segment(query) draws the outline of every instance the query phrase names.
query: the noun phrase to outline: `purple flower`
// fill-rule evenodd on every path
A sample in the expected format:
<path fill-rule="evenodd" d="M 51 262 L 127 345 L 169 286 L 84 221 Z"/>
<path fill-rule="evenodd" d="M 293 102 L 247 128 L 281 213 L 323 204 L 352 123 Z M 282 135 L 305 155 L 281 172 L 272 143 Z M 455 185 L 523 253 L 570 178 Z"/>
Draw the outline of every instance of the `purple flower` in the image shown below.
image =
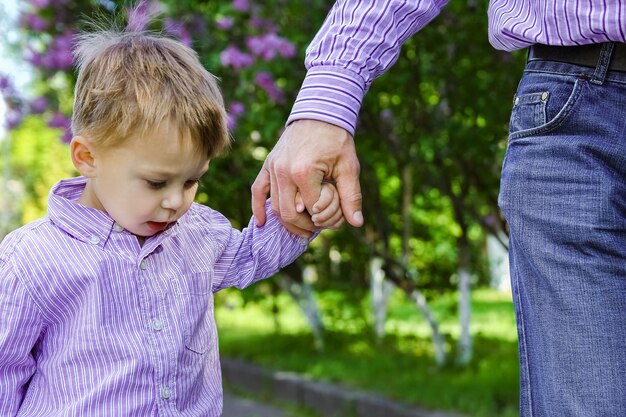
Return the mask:
<path fill-rule="evenodd" d="M 52 128 L 56 128 L 63 129 L 61 136 L 61 140 L 65 143 L 69 143 L 72 137 L 71 130 L 71 119 L 61 113 L 57 111 L 48 122 L 48 126 Z"/>
<path fill-rule="evenodd" d="M 234 23 L 234 19 L 229 17 L 223 17 L 225 18 L 221 18 L 217 19 L 216 24 L 217 28 L 221 30 L 228 30 L 233 27 Z"/>
<path fill-rule="evenodd" d="M 227 125 L 229 130 L 231 131 L 235 129 L 239 118 L 245 111 L 245 106 L 240 102 L 233 102 L 228 106 L 227 119 Z"/>
<path fill-rule="evenodd" d="M 250 9 L 250 5 L 249 0 L 232 0 L 232 5 L 233 9 L 244 12 Z"/>
<path fill-rule="evenodd" d="M 255 15 L 250 18 L 250 26 L 256 29 L 264 29 L 269 32 L 275 32 L 278 30 L 273 22 L 269 20 L 263 19 Z"/>
<path fill-rule="evenodd" d="M 52 128 L 56 128 L 69 129 L 71 125 L 71 119 L 64 115 L 60 112 L 57 111 L 48 122 L 48 126 Z"/>
<path fill-rule="evenodd" d="M 268 95 L 271 100 L 276 103 L 280 103 L 284 101 L 284 96 L 283 92 L 279 89 L 275 82 L 270 73 L 261 71 L 255 75 L 255 81 Z"/>
<path fill-rule="evenodd" d="M 385 109 L 380 112 L 380 119 L 386 122 L 391 122 L 394 120 L 394 116 L 392 111 L 389 109 Z"/>
<path fill-rule="evenodd" d="M 237 125 L 237 117 L 229 113 L 227 113 L 227 129 L 230 131 L 236 130 L 235 129 Z"/>
<path fill-rule="evenodd" d="M 62 142 L 68 144 L 70 143 L 73 136 L 72 137 L 72 133 L 70 129 L 65 129 L 63 133 L 60 138 Z"/>
<path fill-rule="evenodd" d="M 50 3 L 50 0 L 29 0 L 29 3 L 35 8 L 39 9 L 47 7 Z"/>
<path fill-rule="evenodd" d="M 11 80 L 8 75 L 0 75 L 0 92 L 4 95 L 12 95 L 14 92 L 14 88 Z"/>
<path fill-rule="evenodd" d="M 190 23 L 190 27 L 191 31 L 199 37 L 199 36 L 203 35 L 207 32 L 206 21 L 201 16 L 197 15 L 193 16 Z"/>
<path fill-rule="evenodd" d="M 180 22 L 170 18 L 166 18 L 164 22 L 164 31 L 174 36 L 180 40 L 185 45 L 190 47 L 192 43 L 192 39 L 190 34 L 184 24 Z"/>
<path fill-rule="evenodd" d="M 228 111 L 232 114 L 237 117 L 241 115 L 245 112 L 245 106 L 240 102 L 233 102 L 231 103 L 230 103 Z"/>
<path fill-rule="evenodd" d="M 295 54 L 295 46 L 287 40 L 273 33 L 270 33 L 259 36 L 254 36 L 246 38 L 246 44 L 252 53 L 266 61 L 271 61 L 278 54 L 284 57 L 293 57 Z"/>
<path fill-rule="evenodd" d="M 38 15 L 34 13 L 29 13 L 24 15 L 23 15 L 21 20 L 22 26 L 28 29 L 31 29 L 38 32 L 43 31 L 47 29 L 49 25 L 47 21 Z"/>
<path fill-rule="evenodd" d="M 250 66 L 254 62 L 254 58 L 250 55 L 243 52 L 233 45 L 229 45 L 220 55 L 220 60 L 223 66 L 230 66 L 237 70 Z"/>
<path fill-rule="evenodd" d="M 32 100 L 29 104 L 29 109 L 31 114 L 40 114 L 44 112 L 48 107 L 49 106 L 49 102 L 47 98 L 43 96 L 41 96 Z"/>
<path fill-rule="evenodd" d="M 6 112 L 5 121 L 5 125 L 8 131 L 14 129 L 19 126 L 23 119 L 23 115 L 19 110 L 15 109 L 10 109 Z"/>

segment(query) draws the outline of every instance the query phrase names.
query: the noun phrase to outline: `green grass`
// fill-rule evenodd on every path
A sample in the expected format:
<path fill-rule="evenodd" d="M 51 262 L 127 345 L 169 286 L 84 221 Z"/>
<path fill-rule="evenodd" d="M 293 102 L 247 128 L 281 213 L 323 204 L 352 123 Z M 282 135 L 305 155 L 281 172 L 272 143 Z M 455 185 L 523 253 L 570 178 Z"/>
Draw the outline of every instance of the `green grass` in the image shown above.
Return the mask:
<path fill-rule="evenodd" d="M 380 343 L 373 338 L 367 319 L 356 314 L 353 306 L 341 305 L 336 293 L 319 295 L 324 313 L 333 308 L 333 318 L 323 315 L 328 329 L 325 339 L 325 349 L 320 352 L 316 350 L 303 317 L 287 297 L 279 297 L 280 312 L 276 322 L 266 307 L 251 302 L 243 306 L 239 292 L 230 291 L 220 295 L 216 313 L 220 336 L 220 347 L 222 356 L 239 358 L 277 369 L 298 372 L 315 379 L 342 384 L 379 393 L 393 399 L 428 408 L 455 411 L 474 417 L 512 417 L 518 415 L 518 372 L 516 335 L 513 309 L 509 295 L 479 289 L 472 294 L 472 329 L 474 344 L 474 359 L 467 367 L 457 367 L 453 362 L 440 368 L 435 365 L 428 327 L 416 309 L 399 294 L 393 296 L 386 325 L 387 335 Z M 455 297 L 451 295 L 438 298 L 431 306 L 448 340 L 449 356 L 454 357 L 458 327 Z"/>

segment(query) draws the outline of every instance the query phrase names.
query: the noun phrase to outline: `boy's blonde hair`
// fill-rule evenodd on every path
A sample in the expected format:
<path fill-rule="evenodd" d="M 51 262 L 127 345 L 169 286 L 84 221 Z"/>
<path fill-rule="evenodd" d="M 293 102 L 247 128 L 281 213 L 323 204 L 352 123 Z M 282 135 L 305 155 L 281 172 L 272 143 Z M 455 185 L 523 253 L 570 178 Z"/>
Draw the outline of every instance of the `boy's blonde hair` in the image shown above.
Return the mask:
<path fill-rule="evenodd" d="M 190 48 L 175 40 L 147 32 L 101 31 L 79 35 L 74 52 L 78 70 L 78 76 L 75 91 L 72 125 L 73 134 L 87 136 L 95 145 L 104 147 L 116 145 L 134 134 L 142 135 L 162 123 L 174 122 L 181 134 L 189 133 L 193 141 L 210 158 L 220 154 L 230 143 L 223 100 L 215 79 L 200 63 L 196 53 Z"/>

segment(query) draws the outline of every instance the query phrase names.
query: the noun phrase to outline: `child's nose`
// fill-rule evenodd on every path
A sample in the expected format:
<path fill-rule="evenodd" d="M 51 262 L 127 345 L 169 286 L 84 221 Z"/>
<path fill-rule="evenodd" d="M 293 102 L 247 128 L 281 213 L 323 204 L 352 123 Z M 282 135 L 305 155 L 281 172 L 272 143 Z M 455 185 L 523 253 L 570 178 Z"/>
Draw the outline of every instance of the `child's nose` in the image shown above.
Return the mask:
<path fill-rule="evenodd" d="M 182 190 L 171 190 L 165 197 L 162 202 L 162 207 L 168 209 L 174 210 L 178 210 L 182 205 L 184 201 L 184 194 Z"/>

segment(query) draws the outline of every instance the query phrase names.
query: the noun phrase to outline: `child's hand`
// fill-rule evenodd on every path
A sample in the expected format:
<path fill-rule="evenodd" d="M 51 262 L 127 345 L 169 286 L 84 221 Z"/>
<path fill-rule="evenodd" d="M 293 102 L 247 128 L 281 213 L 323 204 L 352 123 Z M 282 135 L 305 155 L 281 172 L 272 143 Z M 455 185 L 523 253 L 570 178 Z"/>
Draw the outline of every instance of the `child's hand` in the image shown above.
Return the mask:
<path fill-rule="evenodd" d="M 314 223 L 316 227 L 332 229 L 338 229 L 343 223 L 345 219 L 342 212 L 339 200 L 339 196 L 335 186 L 330 183 L 322 183 L 321 192 L 318 201 L 313 205 L 311 219 Z M 296 209 L 298 212 L 302 212 L 306 209 L 299 193 L 296 194 Z"/>

